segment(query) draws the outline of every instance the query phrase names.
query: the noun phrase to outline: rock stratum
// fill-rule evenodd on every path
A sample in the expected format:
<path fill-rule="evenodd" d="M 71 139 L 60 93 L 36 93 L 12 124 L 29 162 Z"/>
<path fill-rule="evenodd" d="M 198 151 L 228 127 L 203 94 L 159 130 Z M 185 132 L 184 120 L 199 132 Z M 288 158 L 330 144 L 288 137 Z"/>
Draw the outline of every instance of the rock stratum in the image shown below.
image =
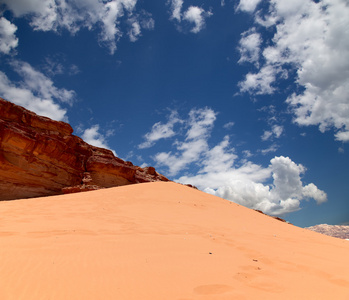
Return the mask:
<path fill-rule="evenodd" d="M 322 234 L 324 234 L 333 237 L 344 239 L 349 239 L 349 226 L 341 225 L 335 225 L 319 224 L 321 225 L 317 225 L 305 228 Z"/>
<path fill-rule="evenodd" d="M 46 117 L 40 116 L 22 107 L 0 98 L 0 200 L 9 200 L 62 194 L 67 193 L 78 192 L 145 182 L 168 181 L 166 177 L 160 174 L 152 167 L 141 168 L 114 156 L 112 151 L 90 145 L 77 136 L 73 135 L 73 129 L 68 123 L 51 120 Z"/>

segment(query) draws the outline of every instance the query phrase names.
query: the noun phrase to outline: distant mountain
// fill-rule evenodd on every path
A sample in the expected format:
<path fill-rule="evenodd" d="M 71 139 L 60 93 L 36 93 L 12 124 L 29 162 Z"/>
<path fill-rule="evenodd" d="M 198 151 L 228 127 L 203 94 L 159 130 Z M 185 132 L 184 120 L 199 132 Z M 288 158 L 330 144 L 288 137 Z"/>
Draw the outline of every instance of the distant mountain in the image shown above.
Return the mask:
<path fill-rule="evenodd" d="M 343 239 L 349 239 L 349 226 L 339 225 L 335 225 L 319 224 L 321 225 L 317 225 L 305 228 L 319 233 L 321 233 L 330 236 Z"/>

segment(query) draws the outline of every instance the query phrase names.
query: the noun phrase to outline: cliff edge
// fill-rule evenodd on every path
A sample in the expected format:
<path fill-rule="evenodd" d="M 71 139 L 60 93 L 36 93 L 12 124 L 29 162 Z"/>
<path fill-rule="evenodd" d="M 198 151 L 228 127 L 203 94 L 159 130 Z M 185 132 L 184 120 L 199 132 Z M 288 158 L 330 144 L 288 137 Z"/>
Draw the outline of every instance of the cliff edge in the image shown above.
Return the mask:
<path fill-rule="evenodd" d="M 51 120 L 46 117 L 40 116 L 22 107 L 0 98 L 0 200 L 8 200 L 62 194 L 124 185 L 144 182 L 169 181 L 166 177 L 160 174 L 152 167 L 142 168 L 134 165 L 117 157 L 109 150 L 90 145 L 77 136 L 73 135 L 73 129 L 68 123 Z"/>

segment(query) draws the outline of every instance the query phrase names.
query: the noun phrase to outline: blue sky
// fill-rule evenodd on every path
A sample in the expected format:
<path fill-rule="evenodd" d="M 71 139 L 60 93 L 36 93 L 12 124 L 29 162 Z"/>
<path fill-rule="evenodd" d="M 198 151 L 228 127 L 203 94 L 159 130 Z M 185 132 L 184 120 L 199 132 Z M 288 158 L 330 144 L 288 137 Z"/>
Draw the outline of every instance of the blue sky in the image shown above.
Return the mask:
<path fill-rule="evenodd" d="M 349 37 L 349 3 L 344 0 L 294 0 L 253 0 L 219 1 L 179 0 L 157 1 L 124 0 L 0 0 L 0 96 L 45 116 L 71 123 L 75 133 L 94 145 L 108 148 L 121 158 L 142 166 L 150 165 L 173 180 L 193 184 L 204 191 L 271 214 L 281 216 L 298 226 L 309 226 L 320 223 L 344 224 L 349 222 Z"/>

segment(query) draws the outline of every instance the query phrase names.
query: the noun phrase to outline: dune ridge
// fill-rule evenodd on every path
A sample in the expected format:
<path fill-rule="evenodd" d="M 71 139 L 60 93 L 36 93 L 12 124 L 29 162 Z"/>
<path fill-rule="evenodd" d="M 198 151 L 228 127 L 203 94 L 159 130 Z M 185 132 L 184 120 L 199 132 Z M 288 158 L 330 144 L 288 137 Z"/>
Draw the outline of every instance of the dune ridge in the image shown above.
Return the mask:
<path fill-rule="evenodd" d="M 82 193 L 12 201 L 0 202 L 0 299 L 6 300 L 71 299 L 179 299 L 183 300 L 198 299 L 349 299 L 349 241 L 337 239 L 281 222 L 231 202 L 173 182 L 155 182 L 124 186 Z"/>

